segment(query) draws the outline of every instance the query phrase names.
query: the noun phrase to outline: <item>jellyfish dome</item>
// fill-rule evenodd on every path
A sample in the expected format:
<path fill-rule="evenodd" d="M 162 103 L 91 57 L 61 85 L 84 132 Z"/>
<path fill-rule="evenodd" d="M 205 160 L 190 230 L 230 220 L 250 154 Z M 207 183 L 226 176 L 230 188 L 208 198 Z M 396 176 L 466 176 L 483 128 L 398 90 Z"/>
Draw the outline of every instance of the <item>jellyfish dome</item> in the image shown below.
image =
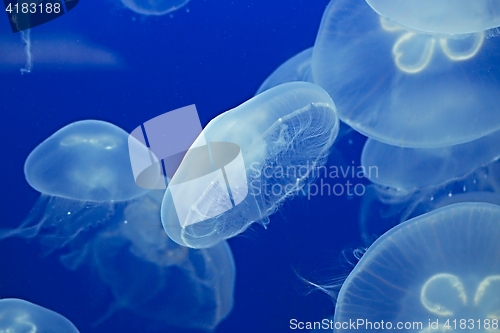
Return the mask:
<path fill-rule="evenodd" d="M 311 170 L 324 164 L 330 148 L 337 135 L 339 126 L 335 105 L 326 92 L 314 84 L 303 82 L 293 82 L 277 86 L 258 95 L 239 106 L 218 116 L 208 124 L 186 155 L 169 184 L 162 203 L 162 223 L 167 234 L 177 243 L 194 248 L 210 247 L 220 241 L 234 236 L 242 232 L 255 221 L 265 226 L 269 221 L 268 217 L 280 207 L 286 199 L 293 197 L 312 180 Z M 211 157 L 209 151 L 199 155 L 197 151 L 205 141 L 213 145 Z M 234 162 L 217 166 L 233 150 Z M 207 165 L 207 172 L 202 172 L 202 165 Z M 230 143 L 223 148 L 217 143 Z"/>
<path fill-rule="evenodd" d="M 335 323 L 355 322 L 354 328 L 350 326 L 336 327 L 338 331 L 346 331 L 350 329 L 363 332 L 371 332 L 381 329 L 403 330 L 407 332 L 434 332 L 457 331 L 466 328 L 470 331 L 498 331 L 500 318 L 500 245 L 498 241 L 500 234 L 500 206 L 486 203 L 458 203 L 441 208 L 403 223 L 390 230 L 374 242 L 360 260 L 341 288 L 335 311 Z"/>
<path fill-rule="evenodd" d="M 330 3 L 324 14 L 314 47 L 311 65 L 314 82 L 324 88 L 336 103 L 340 119 L 359 132 L 373 139 L 390 145 L 415 148 L 438 148 L 472 141 L 500 129 L 500 93 L 500 70 L 497 59 L 500 52 L 500 44 L 496 38 L 486 38 L 486 34 L 482 31 L 465 35 L 460 38 L 437 36 L 410 31 L 378 14 L 364 1 L 338 0 Z M 415 1 L 424 11 L 427 7 Z M 394 10 L 399 10 L 401 6 L 393 5 Z"/>
<path fill-rule="evenodd" d="M 99 202 L 110 201 L 125 201 L 141 195 L 146 192 L 135 184 L 128 153 L 128 133 L 113 124 L 95 120 L 86 120 L 72 123 L 58 131 L 35 148 L 26 159 L 24 170 L 26 179 L 31 186 L 38 191 L 47 195 L 76 200 Z"/>
<path fill-rule="evenodd" d="M 366 142 L 361 155 L 361 164 L 366 171 L 375 166 L 377 172 L 365 175 L 373 183 L 399 190 L 410 191 L 443 184 L 450 181 L 461 178 L 482 166 L 487 165 L 500 158 L 500 131 L 497 131 L 473 141 L 452 146 L 437 148 L 408 148 L 388 145 L 369 138 Z"/>
<path fill-rule="evenodd" d="M 35 332 L 46 332 L 69 333 L 78 333 L 77 329 L 70 321 L 60 314 L 24 300 L 18 299 L 2 299 L 0 302 L 0 332 L 12 333 Z"/>
<path fill-rule="evenodd" d="M 126 0 L 121 0 L 124 6 L 135 12 L 139 14 L 146 15 L 161 16 L 179 9 L 187 4 L 191 0 Z"/>
<path fill-rule="evenodd" d="M 27 158 L 24 169 L 26 179 L 33 188 L 42 194 L 27 218 L 19 228 L 12 230 L 4 230 L 0 232 L 0 238 L 15 236 L 29 238 L 40 236 L 40 240 L 48 246 L 49 250 L 64 246 L 81 232 L 108 220 L 114 211 L 116 205 L 139 197 L 148 192 L 135 184 L 128 152 L 128 133 L 112 124 L 95 120 L 86 120 L 73 123 L 59 130 L 36 147 Z"/>
<path fill-rule="evenodd" d="M 439 1 L 425 0 L 396 0 L 392 1 L 382 0 L 366 0 L 367 3 L 379 14 L 409 28 L 425 33 L 438 34 L 464 34 L 480 32 L 491 29 L 496 28 L 500 26 L 500 3 L 496 0 L 444 0 Z"/>

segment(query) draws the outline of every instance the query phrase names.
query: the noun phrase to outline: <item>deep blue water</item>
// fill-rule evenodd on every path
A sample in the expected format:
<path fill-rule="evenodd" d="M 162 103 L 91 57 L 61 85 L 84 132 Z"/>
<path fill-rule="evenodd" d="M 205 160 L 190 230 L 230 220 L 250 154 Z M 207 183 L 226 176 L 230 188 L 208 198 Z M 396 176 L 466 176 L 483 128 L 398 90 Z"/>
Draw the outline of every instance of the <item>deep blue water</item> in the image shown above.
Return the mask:
<path fill-rule="evenodd" d="M 24 180 L 23 164 L 30 151 L 59 128 L 77 120 L 96 119 L 111 122 L 129 131 L 145 121 L 167 111 L 195 103 L 204 126 L 214 117 L 250 99 L 267 76 L 285 60 L 313 44 L 327 0 L 215 1 L 192 0 L 187 6 L 169 15 L 158 17 L 143 17 L 123 8 L 119 1 L 82 1 L 75 9 L 58 19 L 33 29 L 31 33 L 34 55 L 32 72 L 22 76 L 19 71 L 24 62 L 23 47 L 19 34 L 12 34 L 6 17 L 0 20 L 1 52 L 13 54 L 13 58 L 2 57 L 0 92 L 2 122 L 1 197 L 1 228 L 16 227 L 26 217 L 39 195 Z M 362 245 L 358 228 L 359 198 L 331 196 L 311 198 L 299 197 L 287 203 L 272 217 L 267 231 L 257 225 L 229 241 L 237 267 L 235 306 L 230 316 L 219 325 L 216 332 L 290 332 L 289 321 L 293 318 L 303 321 L 321 320 L 332 314 L 334 305 L 329 297 L 319 292 L 308 294 L 309 290 L 297 275 L 320 282 L 348 273 L 349 267 L 342 254 Z M 105 313 L 111 298 L 105 287 L 95 282 L 86 270 L 68 271 L 59 263 L 57 253 L 41 259 L 39 245 L 20 239 L 8 239 L 0 241 L 0 298 L 21 298 L 63 314 L 83 332 L 149 332 L 148 321 L 119 313 L 102 325 L 92 329 L 91 323 Z M 359 163 L 359 154 L 364 138 L 353 135 L 354 144 L 349 145 L 346 138 L 336 143 L 328 163 L 332 165 Z M 88 53 L 81 51 L 67 55 L 72 47 L 64 47 L 64 43 L 104 50 L 112 60 L 109 65 L 77 64 Z M 162 332 L 176 332 L 181 330 L 166 327 Z"/>

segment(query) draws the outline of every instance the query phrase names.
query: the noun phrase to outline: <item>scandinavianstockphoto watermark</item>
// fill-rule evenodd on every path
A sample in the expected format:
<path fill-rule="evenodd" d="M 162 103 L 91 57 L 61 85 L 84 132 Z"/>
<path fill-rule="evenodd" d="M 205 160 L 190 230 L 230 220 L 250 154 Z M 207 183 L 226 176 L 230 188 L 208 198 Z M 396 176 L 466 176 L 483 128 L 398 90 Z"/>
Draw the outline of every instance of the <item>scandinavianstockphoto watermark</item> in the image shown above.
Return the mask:
<path fill-rule="evenodd" d="M 289 328 L 292 330 L 327 330 L 331 332 L 334 330 L 366 330 L 370 331 L 389 330 L 402 330 L 406 331 L 411 330 L 417 330 L 421 331 L 426 325 L 421 321 L 400 321 L 394 322 L 381 320 L 379 321 L 371 321 L 367 319 L 350 319 L 347 321 L 335 321 L 330 318 L 326 318 L 320 321 L 316 321 L 312 322 L 308 321 L 300 321 L 294 318 L 289 320 Z M 428 326 L 430 330 L 438 330 L 437 325 L 435 329 L 433 324 L 429 319 L 429 324 Z"/>
<path fill-rule="evenodd" d="M 295 166 L 265 165 L 263 168 L 259 162 L 253 162 L 250 167 L 254 176 L 249 183 L 249 187 L 254 195 L 279 196 L 293 194 L 307 196 L 309 200 L 313 196 L 363 196 L 366 191 L 365 178 L 373 179 L 378 177 L 378 166 L 356 166 L 353 161 L 350 165 L 332 165 L 326 166 L 308 165 L 310 164 Z"/>

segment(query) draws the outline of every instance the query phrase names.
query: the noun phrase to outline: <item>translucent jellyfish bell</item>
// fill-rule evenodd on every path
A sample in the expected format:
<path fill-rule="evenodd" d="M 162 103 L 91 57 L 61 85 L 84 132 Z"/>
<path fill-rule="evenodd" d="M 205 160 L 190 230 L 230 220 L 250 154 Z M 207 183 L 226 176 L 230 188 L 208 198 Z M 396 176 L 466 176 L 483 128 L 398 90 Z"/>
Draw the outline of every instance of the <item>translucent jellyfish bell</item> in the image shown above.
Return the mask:
<path fill-rule="evenodd" d="M 139 14 L 146 15 L 161 16 L 179 9 L 187 4 L 191 0 L 152 0 L 154 1 L 146 0 L 121 0 L 124 5 L 131 10 Z"/>
<path fill-rule="evenodd" d="M 350 274 L 340 290 L 335 311 L 335 321 L 340 323 L 352 321 L 356 323 L 354 330 L 361 332 L 373 332 L 379 330 L 399 330 L 410 332 L 444 332 L 448 330 L 459 331 L 452 325 L 460 325 L 460 319 L 467 319 L 466 324 L 474 323 L 474 327 L 467 326 L 472 331 L 498 331 L 500 316 L 500 263 L 499 257 L 500 247 L 498 240 L 500 236 L 500 206 L 483 203 L 462 203 L 444 207 L 396 226 L 373 243 Z M 337 331 L 349 330 L 349 327 Z"/>
<path fill-rule="evenodd" d="M 369 187 L 367 194 L 362 199 L 362 207 L 360 215 L 360 222 L 363 238 L 369 240 L 380 235 L 391 227 L 401 222 L 443 206 L 460 202 L 486 202 L 500 204 L 499 162 L 500 154 L 500 130 L 473 141 L 448 147 L 436 148 L 408 148 L 392 146 L 368 139 L 365 144 L 361 157 L 361 164 L 364 170 L 376 170 L 365 175 L 374 185 Z"/>
<path fill-rule="evenodd" d="M 500 131 L 497 131 L 473 141 L 448 147 L 436 148 L 406 148 L 389 145 L 370 139 L 366 141 L 361 157 L 361 164 L 366 171 L 376 167 L 377 172 L 366 175 L 369 180 L 376 184 L 397 190 L 412 191 L 427 187 L 440 185 L 455 179 L 461 178 L 476 169 L 500 158 Z"/>
<path fill-rule="evenodd" d="M 105 221 L 113 214 L 116 205 L 138 197 L 148 192 L 135 184 L 128 153 L 128 133 L 112 124 L 95 120 L 88 120 L 75 122 L 59 130 L 35 148 L 26 159 L 24 170 L 26 179 L 31 186 L 42 194 L 28 217 L 18 229 L 2 231 L 0 238 L 15 236 L 27 238 L 39 236 L 41 242 L 51 249 L 64 246 L 81 232 Z"/>
<path fill-rule="evenodd" d="M 396 0 L 392 1 L 384 0 L 366 0 L 367 3 L 379 14 L 411 29 L 425 33 L 436 34 L 450 34 L 448 35 L 474 33 L 496 28 L 500 26 L 500 3 L 495 0 L 443 0 L 439 1 L 427 0 Z"/>
<path fill-rule="evenodd" d="M 77 329 L 68 319 L 57 313 L 32 303 L 19 299 L 2 299 L 0 302 L 0 332 L 11 333 L 34 332 L 78 333 Z"/>
<path fill-rule="evenodd" d="M 334 103 L 325 91 L 312 83 L 294 82 L 281 85 L 268 90 L 237 107 L 218 116 L 209 123 L 195 142 L 172 178 L 162 203 L 162 222 L 165 230 L 169 237 L 179 244 L 195 248 L 205 248 L 243 232 L 252 222 L 259 222 L 265 226 L 269 221 L 268 217 L 280 207 L 286 199 L 293 197 L 312 180 L 311 170 L 324 164 L 330 148 L 337 135 L 339 126 Z M 200 171 L 202 164 L 218 164 L 219 159 L 208 154 L 197 156 L 194 147 L 201 146 L 198 141 L 213 143 L 225 142 L 237 145 L 241 149 L 242 163 L 236 166 L 243 170 L 243 174 L 232 177 L 235 173 L 231 166 L 218 169 L 204 175 Z M 212 178 L 205 180 L 213 175 L 217 174 L 219 178 Z M 185 211 L 184 215 L 179 214 L 180 210 Z M 231 192 L 228 196 L 228 185 Z"/>
<path fill-rule="evenodd" d="M 500 68 L 496 65 L 500 47 L 497 38 L 486 38 L 484 31 L 459 37 L 447 38 L 409 31 L 381 17 L 364 1 L 338 0 L 330 3 L 324 14 L 313 51 L 312 68 L 314 83 L 324 88 L 335 102 L 341 119 L 356 130 L 373 139 L 391 145 L 418 148 L 432 148 L 449 146 L 474 140 L 500 129 L 500 80 Z M 395 11 L 401 7 L 394 5 Z"/>
<path fill-rule="evenodd" d="M 480 202 L 500 205 L 500 162 L 496 160 L 486 165 L 479 167 L 459 177 L 452 173 L 462 169 L 461 167 L 451 169 L 448 164 L 444 164 L 444 168 L 449 168 L 449 177 L 442 183 L 409 190 L 392 188 L 375 184 L 367 187 L 367 191 L 363 197 L 360 214 L 360 228 L 362 236 L 366 244 L 370 244 L 379 236 L 394 226 L 409 219 L 448 205 L 464 202 Z M 436 169 L 437 177 L 431 179 L 444 181 L 438 165 L 430 163 L 429 165 L 421 164 L 422 173 L 432 174 L 432 172 L 426 172 L 424 168 Z M 471 167 L 470 161 L 479 158 L 474 153 L 469 156 L 464 155 L 462 159 L 455 160 L 455 164 Z M 430 158 L 430 162 L 439 160 L 443 157 Z M 485 150 L 477 148 L 480 153 Z M 449 158 L 454 161 L 454 156 Z M 398 163 L 397 158 L 394 163 Z"/>

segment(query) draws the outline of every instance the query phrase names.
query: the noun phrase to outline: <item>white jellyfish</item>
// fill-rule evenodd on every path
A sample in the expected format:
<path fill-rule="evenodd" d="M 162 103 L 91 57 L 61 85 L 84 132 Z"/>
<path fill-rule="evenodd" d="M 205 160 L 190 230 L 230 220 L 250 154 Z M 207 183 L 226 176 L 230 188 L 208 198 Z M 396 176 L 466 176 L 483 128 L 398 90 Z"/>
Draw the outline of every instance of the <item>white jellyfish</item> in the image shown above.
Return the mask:
<path fill-rule="evenodd" d="M 367 175 L 368 179 L 375 184 L 386 187 L 390 187 L 396 191 L 408 192 L 427 187 L 438 186 L 455 179 L 463 178 L 477 168 L 487 165 L 500 158 L 500 131 L 496 131 L 479 139 L 466 143 L 440 148 L 405 148 L 385 144 L 372 139 L 368 139 L 363 149 L 361 157 L 361 165 L 367 170 L 371 166 L 376 166 L 377 170 L 376 174 Z"/>
<path fill-rule="evenodd" d="M 365 0 L 378 14 L 416 31 L 432 34 L 450 34 L 448 35 L 475 33 L 496 28 L 500 26 L 500 3 L 495 0 L 478 0 L 474 1 L 466 0 L 443 0 L 439 1 L 425 0 L 397 0 L 393 1 L 381 0 Z"/>
<path fill-rule="evenodd" d="M 55 312 L 40 306 L 21 299 L 8 299 L 0 299 L 0 332 L 5 333 L 25 333 L 46 332 L 69 333 L 78 333 L 77 328 L 65 317 Z"/>
<path fill-rule="evenodd" d="M 390 230 L 372 244 L 350 274 L 341 288 L 335 310 L 335 323 L 354 322 L 354 326 L 335 327 L 338 332 L 352 330 L 359 332 L 372 332 L 378 330 L 402 330 L 410 332 L 433 332 L 460 331 L 460 320 L 464 319 L 469 331 L 498 332 L 500 317 L 500 262 L 499 257 L 500 249 L 498 241 L 500 234 L 500 206 L 484 203 L 461 203 L 447 206 L 418 217 L 401 224 Z"/>
<path fill-rule="evenodd" d="M 334 103 L 325 91 L 316 85 L 304 82 L 292 82 L 268 90 L 237 107 L 218 116 L 209 123 L 187 153 L 169 185 L 162 203 L 162 223 L 167 234 L 177 243 L 194 248 L 205 248 L 241 233 L 253 223 L 258 222 L 265 226 L 274 212 L 288 199 L 292 197 L 312 181 L 311 170 L 324 164 L 339 127 Z M 201 150 L 201 143 L 208 142 L 216 148 L 218 143 L 227 143 L 218 155 Z M 219 164 L 231 150 L 235 160 L 225 166 Z"/>
<path fill-rule="evenodd" d="M 365 143 L 361 157 L 361 164 L 364 171 L 374 167 L 377 172 L 364 175 L 373 183 L 362 200 L 360 220 L 362 234 L 367 243 L 393 226 L 408 219 L 450 204 L 462 202 L 486 202 L 500 204 L 500 185 L 498 181 L 500 150 L 498 146 L 500 139 L 500 130 L 470 142 L 442 148 L 408 148 L 392 146 L 369 139 Z"/>
<path fill-rule="evenodd" d="M 42 194 L 27 218 L 18 228 L 11 230 L 3 230 L 0 234 L 0 238 L 13 237 L 31 238 L 35 237 L 50 251 L 64 246 L 85 230 L 93 228 L 107 221 L 114 213 L 117 206 L 139 197 L 148 192 L 135 184 L 128 153 L 128 133 L 110 123 L 94 120 L 87 120 L 73 123 L 59 130 L 35 148 L 27 158 L 24 169 L 26 179 L 31 186 Z"/>
<path fill-rule="evenodd" d="M 496 64 L 500 46 L 495 38 L 487 39 L 483 31 L 462 36 L 458 38 L 428 35 L 406 30 L 402 26 L 381 17 L 364 1 L 339 0 L 331 2 L 324 14 L 313 51 L 312 68 L 314 83 L 324 88 L 336 103 L 340 119 L 366 136 L 390 145 L 419 148 L 433 148 L 453 145 L 474 140 L 500 129 L 500 104 L 499 83 L 500 69 Z"/>

